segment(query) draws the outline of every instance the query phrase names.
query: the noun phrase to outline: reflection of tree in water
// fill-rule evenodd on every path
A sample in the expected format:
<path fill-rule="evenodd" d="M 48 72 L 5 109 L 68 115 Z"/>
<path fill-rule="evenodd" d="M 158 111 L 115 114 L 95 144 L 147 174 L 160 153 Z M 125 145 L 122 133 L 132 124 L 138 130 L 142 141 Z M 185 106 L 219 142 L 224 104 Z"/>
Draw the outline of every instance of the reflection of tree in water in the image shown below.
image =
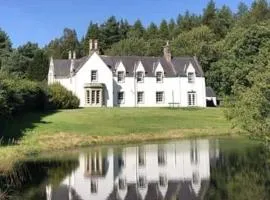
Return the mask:
<path fill-rule="evenodd" d="M 270 199 L 270 172 L 268 160 L 270 156 L 269 150 L 262 146 L 257 146 L 259 147 L 246 148 L 243 150 L 239 149 L 235 149 L 228 151 L 222 151 L 218 160 L 215 167 L 211 169 L 211 175 L 210 186 L 208 191 L 206 195 L 206 199 L 215 200 L 235 199 L 240 200 Z"/>
<path fill-rule="evenodd" d="M 76 168 L 77 168 L 79 164 L 77 160 L 73 161 L 74 160 L 66 160 L 62 161 L 32 161 L 21 163 L 14 167 L 14 170 L 8 174 L 0 176 L 0 191 L 9 191 L 8 196 L 9 194 L 10 199 L 19 200 L 23 200 L 28 199 L 26 200 L 46 199 L 46 191 L 45 189 L 47 181 L 56 186 L 69 174 Z M 19 197 L 14 191 L 18 192 L 25 191 Z"/>

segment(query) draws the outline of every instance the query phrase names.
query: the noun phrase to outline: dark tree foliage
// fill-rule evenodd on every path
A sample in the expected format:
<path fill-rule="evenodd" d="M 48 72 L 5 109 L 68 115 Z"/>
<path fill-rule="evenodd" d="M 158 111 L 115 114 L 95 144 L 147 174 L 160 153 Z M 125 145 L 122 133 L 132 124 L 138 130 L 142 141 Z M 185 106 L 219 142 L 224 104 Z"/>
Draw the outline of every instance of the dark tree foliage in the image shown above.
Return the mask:
<path fill-rule="evenodd" d="M 10 53 L 12 50 L 12 45 L 10 40 L 7 34 L 0 28 L 0 69 L 3 64 L 1 63 L 5 62 L 3 61 L 9 57 Z"/>

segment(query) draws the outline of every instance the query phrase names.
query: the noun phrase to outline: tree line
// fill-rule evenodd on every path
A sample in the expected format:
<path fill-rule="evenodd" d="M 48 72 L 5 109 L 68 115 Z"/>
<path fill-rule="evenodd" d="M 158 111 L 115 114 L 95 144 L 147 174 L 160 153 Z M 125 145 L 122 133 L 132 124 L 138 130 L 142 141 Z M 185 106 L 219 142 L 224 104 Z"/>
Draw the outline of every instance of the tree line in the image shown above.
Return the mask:
<path fill-rule="evenodd" d="M 214 0 L 210 0 L 204 9 L 202 15 L 187 12 L 169 20 L 163 20 L 159 23 L 151 23 L 146 27 L 139 19 L 132 24 L 123 19 L 118 20 L 114 15 L 101 24 L 90 22 L 85 34 L 82 38 L 78 37 L 75 29 L 65 28 L 61 37 L 51 40 L 44 48 L 40 48 L 37 44 L 29 42 L 14 49 L 8 36 L 2 29 L 0 33 L 0 72 L 21 78 L 36 81 L 46 81 L 48 69 L 48 61 L 50 56 L 60 59 L 67 59 L 69 50 L 75 50 L 78 58 L 89 55 L 89 39 L 98 39 L 101 54 L 116 55 L 162 56 L 162 50 L 166 41 L 170 40 L 172 55 L 177 56 L 196 55 L 199 59 L 205 73 L 207 85 L 213 87 L 219 97 L 229 97 L 230 108 L 227 114 L 228 118 L 242 121 L 241 126 L 250 131 L 258 126 L 264 132 L 270 130 L 270 125 L 268 121 L 270 97 L 268 97 L 269 84 L 268 77 L 270 42 L 270 6 L 268 0 L 255 0 L 249 8 L 244 2 L 239 3 L 238 10 L 234 12 L 227 6 L 217 7 Z"/>

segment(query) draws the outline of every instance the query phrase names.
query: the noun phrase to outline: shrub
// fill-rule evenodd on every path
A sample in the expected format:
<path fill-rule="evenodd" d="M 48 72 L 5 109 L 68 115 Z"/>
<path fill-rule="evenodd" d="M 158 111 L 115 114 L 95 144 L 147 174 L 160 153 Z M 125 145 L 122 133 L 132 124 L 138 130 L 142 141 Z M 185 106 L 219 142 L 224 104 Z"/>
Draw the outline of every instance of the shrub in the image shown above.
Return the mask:
<path fill-rule="evenodd" d="M 46 101 L 46 94 L 42 87 L 41 87 L 39 83 L 27 80 L 14 77 L 6 77 L 0 76 L 0 118 L 8 118 L 17 113 L 27 111 L 37 110 L 43 109 Z"/>
<path fill-rule="evenodd" d="M 70 91 L 69 91 L 64 87 L 58 83 L 53 83 L 55 84 L 49 85 L 48 89 L 49 103 L 50 107 L 54 109 L 71 109 L 78 108 L 80 103 L 79 99 Z"/>

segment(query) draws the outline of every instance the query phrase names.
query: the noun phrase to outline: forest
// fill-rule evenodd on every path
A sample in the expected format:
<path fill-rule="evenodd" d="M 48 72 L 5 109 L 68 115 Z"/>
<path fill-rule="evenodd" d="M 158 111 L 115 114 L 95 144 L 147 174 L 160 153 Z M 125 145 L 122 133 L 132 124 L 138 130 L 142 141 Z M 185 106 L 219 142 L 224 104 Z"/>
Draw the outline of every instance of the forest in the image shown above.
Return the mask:
<path fill-rule="evenodd" d="M 0 116 L 12 115 L 13 111 L 18 107 L 22 108 L 27 104 L 25 99 L 36 101 L 33 97 L 40 89 L 45 91 L 49 57 L 63 59 L 67 58 L 69 50 L 76 50 L 77 58 L 89 55 L 89 39 L 98 39 L 101 54 L 116 55 L 161 56 L 164 44 L 170 40 L 172 56 L 197 56 L 204 70 L 207 84 L 215 90 L 219 98 L 224 99 L 228 108 L 225 113 L 228 118 L 233 121 L 235 126 L 239 126 L 247 131 L 267 135 L 270 129 L 270 19 L 270 3 L 266 0 L 255 0 L 250 7 L 243 2 L 239 3 L 238 9 L 235 13 L 226 4 L 218 8 L 214 0 L 210 0 L 206 5 L 201 15 L 188 12 L 174 16 L 169 20 L 163 20 L 158 24 L 152 23 L 145 27 L 140 19 L 131 24 L 125 19 L 118 19 L 112 16 L 100 24 L 90 21 L 83 37 L 79 39 L 75 29 L 65 27 L 61 37 L 52 39 L 46 46 L 40 47 L 35 43 L 29 42 L 16 48 L 12 48 L 12 42 L 6 32 L 0 28 Z M 33 88 L 26 93 L 27 88 Z"/>

